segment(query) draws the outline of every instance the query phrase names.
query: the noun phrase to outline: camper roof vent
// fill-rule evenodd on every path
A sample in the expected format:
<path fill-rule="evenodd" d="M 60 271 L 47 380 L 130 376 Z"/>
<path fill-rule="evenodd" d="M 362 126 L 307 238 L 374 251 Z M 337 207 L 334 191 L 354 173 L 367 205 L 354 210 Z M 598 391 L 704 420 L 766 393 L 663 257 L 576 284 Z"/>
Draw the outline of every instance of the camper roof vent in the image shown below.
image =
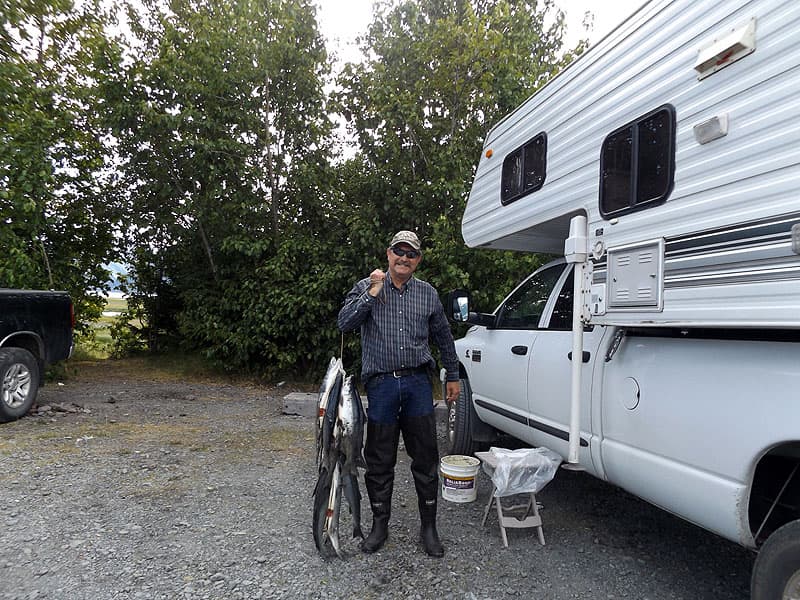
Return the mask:
<path fill-rule="evenodd" d="M 698 51 L 698 56 L 694 68 L 698 74 L 698 80 L 702 79 L 748 55 L 755 50 L 755 43 L 756 19 L 752 18 L 748 23 L 714 39 L 711 43 L 707 44 Z"/>

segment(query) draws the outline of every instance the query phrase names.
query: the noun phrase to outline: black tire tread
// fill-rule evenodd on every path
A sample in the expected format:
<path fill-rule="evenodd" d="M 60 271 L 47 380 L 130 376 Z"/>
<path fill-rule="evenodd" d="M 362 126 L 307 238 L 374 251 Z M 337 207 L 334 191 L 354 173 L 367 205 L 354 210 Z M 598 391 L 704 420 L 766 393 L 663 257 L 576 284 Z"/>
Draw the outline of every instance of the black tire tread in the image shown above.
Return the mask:
<path fill-rule="evenodd" d="M 800 570 L 800 520 L 795 520 L 784 525 L 771 534 L 761 548 L 754 565 L 751 580 L 751 600 L 782 600 L 785 586 L 791 577 Z"/>
<path fill-rule="evenodd" d="M 0 348 L 0 385 L 4 378 L 7 370 L 12 364 L 22 363 L 26 365 L 31 374 L 32 390 L 23 405 L 15 409 L 8 406 L 0 400 L 0 422 L 10 422 L 21 418 L 29 411 L 34 404 L 38 393 L 39 381 L 39 365 L 37 360 L 29 351 L 22 348 L 12 347 Z"/>
<path fill-rule="evenodd" d="M 477 418 L 472 404 L 471 390 L 468 379 L 462 378 L 460 381 L 460 395 L 455 407 L 456 413 L 453 435 L 453 439 L 450 450 L 450 454 L 468 455 L 472 455 L 479 450 L 479 444 L 474 440 L 472 435 L 473 419 Z"/>

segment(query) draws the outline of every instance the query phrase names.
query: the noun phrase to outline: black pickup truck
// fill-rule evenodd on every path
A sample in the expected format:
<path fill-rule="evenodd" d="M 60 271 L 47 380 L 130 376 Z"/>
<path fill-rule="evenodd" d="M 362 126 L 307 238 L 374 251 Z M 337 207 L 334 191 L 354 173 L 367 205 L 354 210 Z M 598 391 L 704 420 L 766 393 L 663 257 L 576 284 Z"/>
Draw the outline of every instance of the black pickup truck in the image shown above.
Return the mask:
<path fill-rule="evenodd" d="M 27 413 L 35 402 L 39 387 L 43 384 L 45 366 L 70 357 L 73 347 L 74 309 L 69 295 L 64 292 L 58 292 L 0 289 L 0 395 L 0 423 L 19 419 Z"/>

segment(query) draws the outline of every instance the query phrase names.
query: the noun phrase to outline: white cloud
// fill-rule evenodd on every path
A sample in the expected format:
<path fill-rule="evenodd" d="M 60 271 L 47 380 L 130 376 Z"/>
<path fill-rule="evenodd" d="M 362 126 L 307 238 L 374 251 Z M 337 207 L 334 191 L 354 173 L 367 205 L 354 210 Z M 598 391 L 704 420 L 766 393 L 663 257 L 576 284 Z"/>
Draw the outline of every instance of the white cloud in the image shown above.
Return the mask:
<path fill-rule="evenodd" d="M 596 0 L 557 0 L 556 4 L 565 12 L 567 24 L 567 48 L 572 46 L 583 36 L 582 21 L 587 10 L 594 15 L 592 31 L 588 35 L 591 44 L 595 44 L 644 4 L 646 0 L 616 0 L 612 2 L 600 2 Z"/>

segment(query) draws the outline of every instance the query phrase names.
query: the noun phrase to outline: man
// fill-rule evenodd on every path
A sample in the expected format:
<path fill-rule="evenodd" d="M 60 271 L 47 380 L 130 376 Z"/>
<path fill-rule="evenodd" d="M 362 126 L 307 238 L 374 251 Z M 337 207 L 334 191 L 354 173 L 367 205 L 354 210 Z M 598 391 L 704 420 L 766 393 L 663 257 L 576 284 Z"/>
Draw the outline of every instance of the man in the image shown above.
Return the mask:
<path fill-rule="evenodd" d="M 399 435 L 402 431 L 406 450 L 412 460 L 411 467 L 416 489 L 421 523 L 421 538 L 425 552 L 436 558 L 445 554 L 436 527 L 439 458 L 437 445 L 432 386 L 428 372 L 435 364 L 428 345 L 429 338 L 438 346 L 447 374 L 446 392 L 448 401 L 456 401 L 459 395 L 458 366 L 453 338 L 436 290 L 429 284 L 412 276 L 422 260 L 420 240 L 412 231 L 400 231 L 393 237 L 387 250 L 388 272 L 377 269 L 356 284 L 348 294 L 338 317 L 338 328 L 344 332 L 361 327 L 362 357 L 362 376 L 369 402 L 365 457 L 367 465 L 365 482 L 373 514 L 373 528 L 361 545 L 363 552 L 374 553 L 383 546 L 387 538 Z"/>

